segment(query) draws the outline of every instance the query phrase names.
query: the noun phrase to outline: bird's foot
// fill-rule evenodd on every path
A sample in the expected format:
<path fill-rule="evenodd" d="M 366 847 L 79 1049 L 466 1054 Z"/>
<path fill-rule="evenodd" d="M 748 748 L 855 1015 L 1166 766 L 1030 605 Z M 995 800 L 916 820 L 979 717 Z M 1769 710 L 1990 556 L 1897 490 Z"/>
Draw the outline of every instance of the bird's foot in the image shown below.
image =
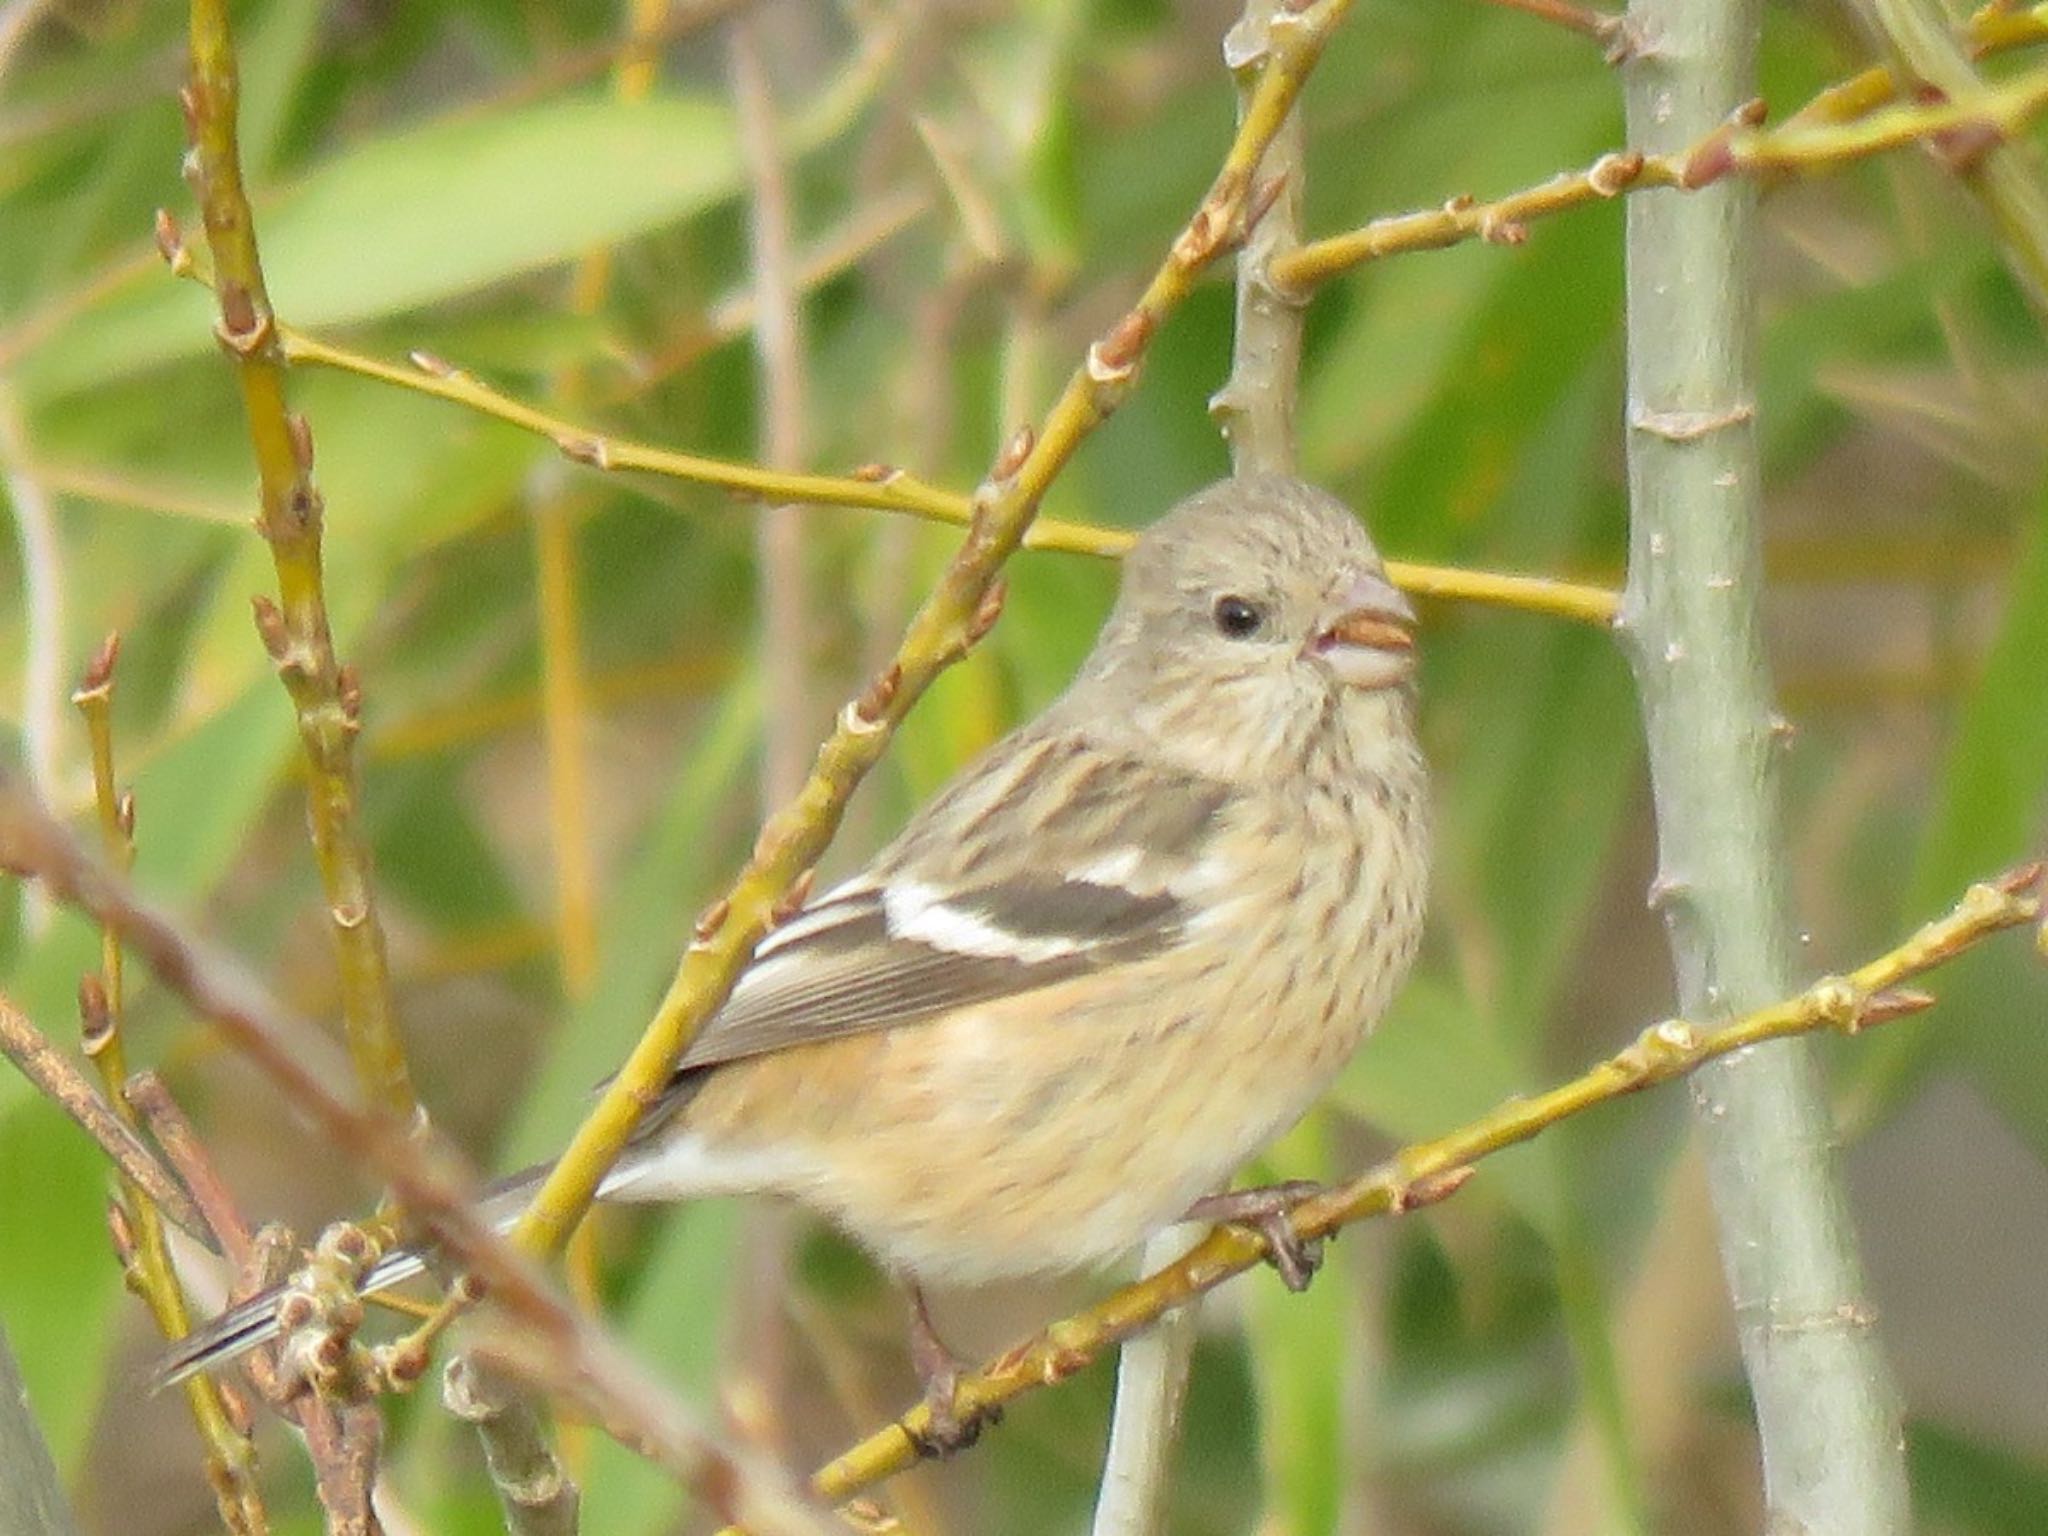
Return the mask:
<path fill-rule="evenodd" d="M 1292 1180 L 1263 1186 L 1217 1193 L 1198 1199 L 1187 1211 L 1186 1220 L 1240 1226 L 1257 1233 L 1267 1243 L 1267 1257 L 1290 1292 L 1306 1290 L 1322 1261 L 1322 1239 L 1302 1239 L 1289 1217 L 1293 1205 L 1323 1191 L 1325 1186 L 1310 1180 Z"/>
<path fill-rule="evenodd" d="M 959 1388 L 965 1366 L 937 1334 L 921 1289 L 910 1285 L 910 1357 L 921 1383 L 927 1416 L 923 1429 L 914 1433 L 920 1455 L 940 1460 L 975 1444 L 985 1427 L 1001 1422 L 1002 1409 L 992 1405 L 963 1411 L 959 1402 Z"/>

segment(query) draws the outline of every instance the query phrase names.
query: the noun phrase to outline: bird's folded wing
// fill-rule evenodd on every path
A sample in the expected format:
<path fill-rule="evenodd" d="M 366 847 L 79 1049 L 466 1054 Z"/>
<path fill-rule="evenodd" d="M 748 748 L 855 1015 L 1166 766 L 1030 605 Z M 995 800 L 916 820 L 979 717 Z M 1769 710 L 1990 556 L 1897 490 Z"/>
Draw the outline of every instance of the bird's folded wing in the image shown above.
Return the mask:
<path fill-rule="evenodd" d="M 1000 999 L 1161 952 L 1181 937 L 1209 868 L 1203 864 L 1230 791 L 1213 782 L 1075 749 L 1057 737 L 982 766 L 931 806 L 865 874 L 824 896 L 767 937 L 730 999 L 683 1056 L 680 1073 L 801 1044 L 920 1022 L 960 1007 Z"/>

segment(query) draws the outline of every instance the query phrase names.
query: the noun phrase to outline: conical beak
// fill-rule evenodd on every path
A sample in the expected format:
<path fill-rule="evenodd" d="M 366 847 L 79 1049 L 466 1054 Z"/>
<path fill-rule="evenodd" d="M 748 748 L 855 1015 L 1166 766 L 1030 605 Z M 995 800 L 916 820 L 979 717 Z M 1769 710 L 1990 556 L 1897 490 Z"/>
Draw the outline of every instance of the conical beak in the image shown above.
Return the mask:
<path fill-rule="evenodd" d="M 1404 684 L 1415 673 L 1414 630 L 1416 615 L 1408 600 L 1381 575 L 1373 572 L 1353 580 L 1338 597 L 1338 614 L 1320 630 L 1310 646 L 1346 685 L 1373 690 Z"/>

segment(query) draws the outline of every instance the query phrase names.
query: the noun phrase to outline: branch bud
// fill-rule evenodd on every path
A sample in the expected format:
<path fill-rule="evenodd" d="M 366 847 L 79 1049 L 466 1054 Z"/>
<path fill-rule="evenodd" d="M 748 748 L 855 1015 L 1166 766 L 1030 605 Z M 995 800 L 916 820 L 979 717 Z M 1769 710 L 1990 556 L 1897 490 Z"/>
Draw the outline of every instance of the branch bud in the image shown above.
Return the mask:
<path fill-rule="evenodd" d="M 993 467 L 993 477 L 998 481 L 1007 481 L 1013 478 L 1028 459 L 1035 445 L 1035 432 L 1028 423 L 1017 429 L 1005 444 Z"/>
<path fill-rule="evenodd" d="M 285 664 L 290 650 L 290 638 L 285 619 L 277 604 L 267 596 L 258 595 L 252 598 L 253 617 L 262 644 L 274 663 L 281 667 Z"/>
<path fill-rule="evenodd" d="M 995 625 L 1001 615 L 1007 595 L 1007 582 L 999 577 L 989 584 L 967 626 L 966 639 L 969 646 L 979 643 Z"/>
<path fill-rule="evenodd" d="M 94 699 L 103 699 L 109 695 L 121 644 L 121 637 L 119 631 L 110 631 L 86 667 L 72 696 L 72 703 L 81 706 Z"/>
<path fill-rule="evenodd" d="M 708 942 L 724 925 L 730 915 L 731 905 L 729 899 L 720 898 L 707 907 L 699 916 L 693 927 L 694 937 L 700 943 Z"/>
<path fill-rule="evenodd" d="M 89 972 L 81 977 L 77 998 L 81 1024 L 81 1047 L 87 1056 L 96 1058 L 113 1039 L 114 1025 L 109 995 L 103 978 L 96 972 Z"/>

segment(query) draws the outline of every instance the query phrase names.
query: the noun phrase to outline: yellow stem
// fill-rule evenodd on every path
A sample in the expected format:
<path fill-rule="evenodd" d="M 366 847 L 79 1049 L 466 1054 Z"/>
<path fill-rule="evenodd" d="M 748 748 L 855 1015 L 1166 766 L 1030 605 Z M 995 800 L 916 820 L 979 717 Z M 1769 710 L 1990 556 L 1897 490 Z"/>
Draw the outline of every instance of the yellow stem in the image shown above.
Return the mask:
<path fill-rule="evenodd" d="M 217 1382 L 201 1374 L 184 1382 L 184 1395 L 204 1448 L 206 1472 L 227 1530 L 257 1536 L 269 1528 L 256 1477 L 256 1453 L 250 1438 L 236 1428 Z M 184 1293 L 172 1263 L 160 1210 L 136 1180 L 120 1172 L 117 1240 L 129 1285 L 147 1307 L 164 1340 L 177 1341 L 190 1332 L 191 1323 Z M 134 862 L 132 803 L 125 806 L 116 779 L 111 711 L 118 638 L 111 635 L 71 698 L 85 720 L 88 735 L 97 819 L 104 855 L 111 866 L 125 874 Z M 123 1094 L 128 1075 L 124 1036 L 125 1008 L 121 942 L 112 924 L 102 924 L 102 961 L 97 991 L 88 988 L 85 1047 L 99 1073 L 108 1104 L 131 1130 L 139 1127 L 139 1116 Z"/>
<path fill-rule="evenodd" d="M 216 330 L 239 384 L 260 482 L 259 531 L 271 548 L 279 587 L 278 602 L 259 601 L 257 626 L 293 701 L 305 762 L 313 848 L 326 895 L 341 981 L 345 1030 L 357 1076 L 374 1101 L 408 1121 L 419 1112 L 392 1004 L 383 932 L 376 910 L 369 850 L 361 828 L 354 744 L 359 726 L 360 688 L 335 653 L 325 601 L 321 554 L 323 503 L 313 477 L 313 442 L 309 425 L 289 408 L 285 383 L 286 359 L 267 292 L 237 146 L 238 75 L 225 0 L 194 0 L 190 14 L 190 77 L 182 97 L 192 149 L 187 169 L 201 208 L 213 261 L 219 320 Z"/>

